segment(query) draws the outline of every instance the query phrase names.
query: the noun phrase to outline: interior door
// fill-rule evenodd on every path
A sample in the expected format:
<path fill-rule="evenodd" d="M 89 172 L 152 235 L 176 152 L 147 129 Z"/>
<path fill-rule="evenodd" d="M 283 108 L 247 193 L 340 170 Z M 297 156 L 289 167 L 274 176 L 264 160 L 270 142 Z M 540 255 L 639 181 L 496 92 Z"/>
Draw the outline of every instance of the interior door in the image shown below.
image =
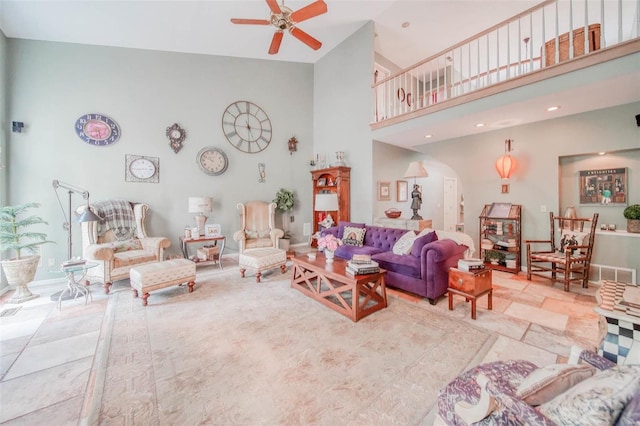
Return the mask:
<path fill-rule="evenodd" d="M 443 200 L 444 231 L 456 231 L 456 226 L 458 214 L 457 207 L 457 178 L 444 177 Z"/>

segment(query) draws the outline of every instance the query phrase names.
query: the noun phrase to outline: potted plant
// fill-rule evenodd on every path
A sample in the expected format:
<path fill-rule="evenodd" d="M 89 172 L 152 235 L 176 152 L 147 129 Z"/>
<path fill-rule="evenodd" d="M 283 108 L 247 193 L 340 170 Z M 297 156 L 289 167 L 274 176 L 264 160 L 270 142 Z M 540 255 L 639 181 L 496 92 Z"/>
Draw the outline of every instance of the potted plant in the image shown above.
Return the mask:
<path fill-rule="evenodd" d="M 284 235 L 280 240 L 280 248 L 285 250 L 289 249 L 291 234 L 287 229 L 286 212 L 291 211 L 295 204 L 294 195 L 293 191 L 283 188 L 282 188 L 276 193 L 276 197 L 272 200 L 276 205 L 276 211 L 282 212 L 282 219 Z"/>
<path fill-rule="evenodd" d="M 631 233 L 640 233 L 640 204 L 633 204 L 625 208 L 623 212 L 624 217 L 627 219 L 627 231 Z"/>
<path fill-rule="evenodd" d="M 9 285 L 16 286 L 16 290 L 7 303 L 21 303 L 39 296 L 31 293 L 27 286 L 34 278 L 40 258 L 39 254 L 25 255 L 25 253 L 36 253 L 37 248 L 41 245 L 49 242 L 45 233 L 33 232 L 28 229 L 33 225 L 48 224 L 40 216 L 23 216 L 29 209 L 37 208 L 41 205 L 37 203 L 28 203 L 20 205 L 0 207 L 0 251 L 8 250 L 16 256 L 0 261 Z"/>

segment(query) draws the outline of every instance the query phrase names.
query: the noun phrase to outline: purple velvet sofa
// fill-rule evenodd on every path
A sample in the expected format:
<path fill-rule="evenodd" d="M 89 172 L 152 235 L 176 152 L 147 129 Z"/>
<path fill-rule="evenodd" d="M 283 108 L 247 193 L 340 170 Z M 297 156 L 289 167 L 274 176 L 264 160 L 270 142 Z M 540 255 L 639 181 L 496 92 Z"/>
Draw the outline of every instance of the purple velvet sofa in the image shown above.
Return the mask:
<path fill-rule="evenodd" d="M 362 223 L 342 222 L 339 225 L 323 230 L 320 235 L 332 234 L 338 238 L 342 239 L 344 226 L 366 228 L 363 244 L 361 247 L 346 245 L 341 245 L 335 253 L 337 257 L 349 260 L 355 254 L 369 254 L 383 269 L 387 270 L 386 285 L 407 291 L 427 298 L 431 304 L 435 304 L 438 298 L 446 294 L 448 285 L 448 272 L 450 267 L 456 266 L 459 259 L 463 258 L 467 246 L 458 244 L 452 240 L 447 239 L 437 240 L 434 234 L 423 236 L 415 240 L 410 254 L 400 255 L 394 254 L 392 250 L 395 243 L 408 231 L 404 229 L 399 229 L 366 225 Z"/>

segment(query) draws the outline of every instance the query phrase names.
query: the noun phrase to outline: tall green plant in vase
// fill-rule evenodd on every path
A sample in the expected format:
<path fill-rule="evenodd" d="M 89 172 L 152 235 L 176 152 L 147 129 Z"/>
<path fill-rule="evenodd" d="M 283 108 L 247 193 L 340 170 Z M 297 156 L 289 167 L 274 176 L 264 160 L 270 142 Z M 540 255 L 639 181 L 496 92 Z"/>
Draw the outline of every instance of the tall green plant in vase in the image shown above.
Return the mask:
<path fill-rule="evenodd" d="M 284 237 L 279 240 L 280 248 L 285 250 L 289 249 L 291 235 L 287 228 L 287 212 L 293 210 L 295 203 L 294 195 L 293 191 L 288 190 L 282 187 L 277 193 L 273 201 L 276 205 L 276 211 L 281 212 L 282 214 L 282 228 L 284 232 Z"/>
<path fill-rule="evenodd" d="M 48 224 L 41 217 L 33 215 L 24 216 L 29 210 L 41 206 L 37 203 L 28 203 L 20 205 L 0 207 L 0 252 L 9 251 L 9 258 L 1 261 L 2 267 L 9 284 L 17 288 L 7 303 L 21 303 L 39 296 L 30 292 L 27 285 L 32 281 L 35 276 L 40 259 L 39 254 L 26 254 L 30 253 L 36 253 L 39 246 L 53 241 L 47 240 L 47 235 L 41 232 L 34 232 L 30 230 L 33 225 Z"/>

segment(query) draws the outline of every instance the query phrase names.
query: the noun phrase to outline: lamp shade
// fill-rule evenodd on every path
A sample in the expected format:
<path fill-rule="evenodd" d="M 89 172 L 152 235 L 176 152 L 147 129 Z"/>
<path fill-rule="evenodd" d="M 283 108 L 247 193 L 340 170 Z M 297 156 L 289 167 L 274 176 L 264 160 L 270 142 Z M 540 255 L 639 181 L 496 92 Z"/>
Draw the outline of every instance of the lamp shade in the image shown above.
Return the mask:
<path fill-rule="evenodd" d="M 337 193 L 321 193 L 315 195 L 315 211 L 337 211 L 339 207 L 338 202 L 338 197 Z"/>
<path fill-rule="evenodd" d="M 406 178 L 428 177 L 428 173 L 426 169 L 424 167 L 421 162 L 411 162 L 408 168 L 403 177 Z"/>
<path fill-rule="evenodd" d="M 495 164 L 496 170 L 502 179 L 506 180 L 510 178 L 516 166 L 516 162 L 515 158 L 514 158 L 509 155 L 505 154 L 498 158 Z"/>
<path fill-rule="evenodd" d="M 188 202 L 188 211 L 191 213 L 198 213 L 211 212 L 213 209 L 213 199 L 210 197 L 189 197 Z"/>
<path fill-rule="evenodd" d="M 87 206 L 81 214 L 76 218 L 76 222 L 81 223 L 97 221 L 101 221 L 102 219 L 90 210 L 90 209 L 87 204 Z"/>

